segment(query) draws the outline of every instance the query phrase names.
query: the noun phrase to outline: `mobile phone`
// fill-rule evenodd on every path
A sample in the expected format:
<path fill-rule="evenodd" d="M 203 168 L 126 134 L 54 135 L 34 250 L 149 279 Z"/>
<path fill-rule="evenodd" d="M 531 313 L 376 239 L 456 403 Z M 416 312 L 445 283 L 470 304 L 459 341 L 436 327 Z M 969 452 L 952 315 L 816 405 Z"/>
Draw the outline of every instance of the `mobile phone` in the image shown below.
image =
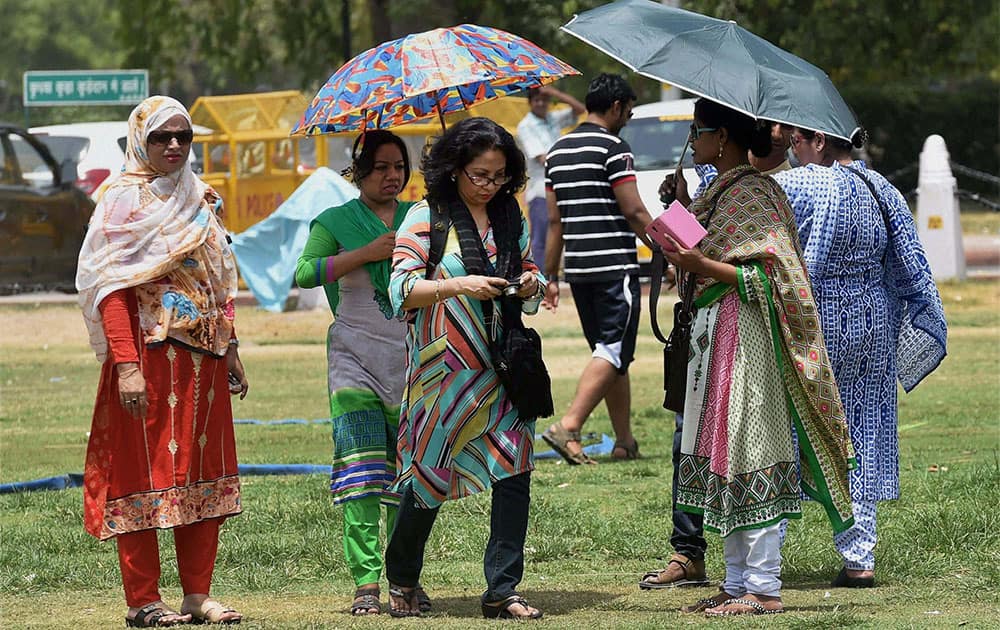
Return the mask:
<path fill-rule="evenodd" d="M 516 296 L 521 286 L 520 280 L 515 280 L 513 281 L 508 281 L 508 283 L 502 290 L 504 295 L 510 297 Z"/>

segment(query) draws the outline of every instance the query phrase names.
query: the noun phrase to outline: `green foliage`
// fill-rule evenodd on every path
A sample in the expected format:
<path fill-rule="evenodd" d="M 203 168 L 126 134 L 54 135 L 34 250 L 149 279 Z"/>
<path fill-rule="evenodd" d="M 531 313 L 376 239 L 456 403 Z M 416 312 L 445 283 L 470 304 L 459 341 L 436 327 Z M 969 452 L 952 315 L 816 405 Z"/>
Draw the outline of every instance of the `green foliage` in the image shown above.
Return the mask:
<path fill-rule="evenodd" d="M 843 91 L 844 97 L 855 110 L 860 122 L 870 133 L 869 149 L 876 169 L 885 174 L 916 164 L 926 137 L 936 133 L 945 139 L 952 161 L 993 175 L 1000 171 L 1000 82 L 984 80 L 945 88 L 898 84 L 856 87 Z M 1000 192 L 997 187 L 957 174 L 959 187 L 989 194 L 995 198 Z M 895 183 L 904 192 L 916 188 L 918 171 L 914 168 Z"/>
<path fill-rule="evenodd" d="M 816 0 L 809 2 L 798 0 L 690 0 L 683 3 L 685 8 L 724 19 L 733 19 L 749 30 L 824 69 L 838 86 L 852 89 L 889 83 L 909 83 L 923 85 L 989 78 L 1000 81 L 1000 49 L 996 44 L 1000 36 L 1000 3 L 976 0 Z"/>

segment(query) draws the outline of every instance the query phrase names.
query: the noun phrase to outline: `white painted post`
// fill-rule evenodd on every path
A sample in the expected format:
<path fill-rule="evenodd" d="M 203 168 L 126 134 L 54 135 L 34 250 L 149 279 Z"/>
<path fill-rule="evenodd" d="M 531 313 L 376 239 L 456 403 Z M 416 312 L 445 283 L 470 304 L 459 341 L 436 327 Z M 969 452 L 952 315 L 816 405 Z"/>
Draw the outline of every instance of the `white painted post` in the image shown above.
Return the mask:
<path fill-rule="evenodd" d="M 920 156 L 918 186 L 917 219 L 919 237 L 925 249 L 933 276 L 936 280 L 955 279 L 962 280 L 966 278 L 965 258 L 959 212 L 959 203 L 956 191 L 956 181 L 951 170 L 948 151 L 944 139 L 939 135 L 931 135 L 926 139 Z"/>

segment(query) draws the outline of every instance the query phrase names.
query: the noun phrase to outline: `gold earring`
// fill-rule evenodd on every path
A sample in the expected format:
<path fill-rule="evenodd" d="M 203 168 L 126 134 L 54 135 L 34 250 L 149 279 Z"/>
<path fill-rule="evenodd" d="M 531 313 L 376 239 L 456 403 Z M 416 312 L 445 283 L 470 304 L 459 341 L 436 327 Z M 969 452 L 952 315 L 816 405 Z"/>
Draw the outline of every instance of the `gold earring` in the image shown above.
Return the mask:
<path fill-rule="evenodd" d="M 720 142 L 719 148 L 719 152 L 718 153 L 717 158 L 722 158 L 723 156 L 723 146 Z"/>

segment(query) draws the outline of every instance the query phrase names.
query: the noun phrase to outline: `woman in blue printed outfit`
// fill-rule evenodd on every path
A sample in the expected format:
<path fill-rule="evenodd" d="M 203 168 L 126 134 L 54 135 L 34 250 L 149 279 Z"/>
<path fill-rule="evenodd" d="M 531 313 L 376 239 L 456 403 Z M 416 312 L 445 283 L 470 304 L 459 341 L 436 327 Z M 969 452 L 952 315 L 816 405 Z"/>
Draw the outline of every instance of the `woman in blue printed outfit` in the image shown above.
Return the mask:
<path fill-rule="evenodd" d="M 845 564 L 832 586 L 874 587 L 876 528 L 876 502 L 899 498 L 897 414 L 897 379 L 907 393 L 940 364 L 945 355 L 947 329 L 941 301 L 909 208 L 901 193 L 881 175 L 851 157 L 852 142 L 798 127 L 792 134 L 792 148 L 803 167 L 772 175 L 784 189 L 793 207 L 829 354 L 841 395 L 858 464 L 849 474 L 856 525 L 833 538 Z M 860 148 L 863 132 L 854 136 Z"/>

